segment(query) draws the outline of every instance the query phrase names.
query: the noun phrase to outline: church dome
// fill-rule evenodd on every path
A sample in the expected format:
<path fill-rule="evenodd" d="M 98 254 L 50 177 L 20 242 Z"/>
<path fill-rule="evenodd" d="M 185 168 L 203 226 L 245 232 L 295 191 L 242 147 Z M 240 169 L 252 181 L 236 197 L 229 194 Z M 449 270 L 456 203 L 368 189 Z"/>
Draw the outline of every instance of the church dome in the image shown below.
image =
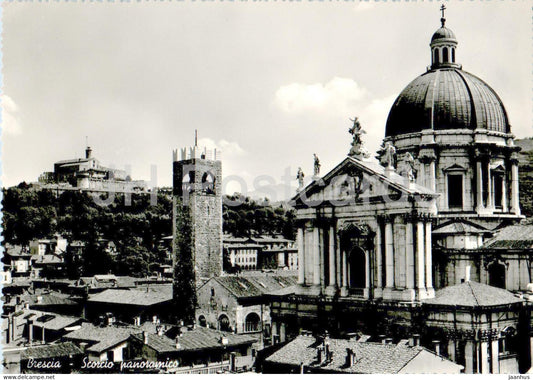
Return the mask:
<path fill-rule="evenodd" d="M 456 51 L 458 43 L 454 33 L 445 26 L 444 7 L 442 7 L 443 15 L 441 19 L 441 27 L 433 34 L 430 44 L 432 62 L 427 72 L 421 75 L 411 82 L 400 94 L 395 101 L 390 111 L 386 126 L 386 137 L 417 132 L 428 129 L 436 130 L 477 129 L 486 129 L 490 131 L 509 133 L 510 129 L 509 123 L 505 109 L 500 99 L 493 89 L 481 79 L 463 70 L 460 64 L 456 63 Z"/>
<path fill-rule="evenodd" d="M 448 28 L 443 26 L 444 27 L 439 28 L 433 35 L 431 41 L 433 42 L 437 40 L 446 39 L 456 40 L 455 34 Z"/>
<path fill-rule="evenodd" d="M 396 136 L 402 134 L 418 132 L 427 129 L 439 130 L 462 129 L 469 129 L 473 130 L 479 128 L 497 132 L 510 133 L 510 127 L 505 109 L 499 97 L 491 87 L 479 78 L 458 68 L 448 67 L 443 67 L 428 71 L 415 79 L 402 91 L 395 101 L 390 111 L 386 126 L 386 136 Z"/>

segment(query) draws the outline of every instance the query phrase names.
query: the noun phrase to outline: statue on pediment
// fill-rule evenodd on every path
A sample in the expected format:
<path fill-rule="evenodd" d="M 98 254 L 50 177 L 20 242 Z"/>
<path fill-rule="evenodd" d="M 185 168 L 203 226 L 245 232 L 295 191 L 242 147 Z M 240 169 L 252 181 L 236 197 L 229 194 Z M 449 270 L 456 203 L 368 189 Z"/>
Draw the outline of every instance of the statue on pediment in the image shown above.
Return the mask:
<path fill-rule="evenodd" d="M 299 166 L 296 178 L 298 181 L 298 188 L 301 189 L 304 187 L 304 176 L 305 176 L 301 168 Z"/>
<path fill-rule="evenodd" d="M 347 131 L 353 136 L 353 140 L 351 144 L 351 148 L 348 155 L 352 157 L 360 159 L 369 157 L 369 154 L 363 146 L 362 135 L 366 133 L 366 131 L 362 129 L 361 125 L 357 117 L 353 117 L 355 118 L 349 120 L 353 122 L 353 126 Z"/>
<path fill-rule="evenodd" d="M 388 140 L 377 153 L 378 153 L 377 157 L 382 166 L 390 170 L 390 169 L 394 170 L 395 168 L 396 153 L 396 149 L 393 144 Z"/>
<path fill-rule="evenodd" d="M 318 157 L 315 152 L 313 155 L 314 159 L 314 176 L 319 176 L 320 174 L 320 167 L 321 165 Z"/>

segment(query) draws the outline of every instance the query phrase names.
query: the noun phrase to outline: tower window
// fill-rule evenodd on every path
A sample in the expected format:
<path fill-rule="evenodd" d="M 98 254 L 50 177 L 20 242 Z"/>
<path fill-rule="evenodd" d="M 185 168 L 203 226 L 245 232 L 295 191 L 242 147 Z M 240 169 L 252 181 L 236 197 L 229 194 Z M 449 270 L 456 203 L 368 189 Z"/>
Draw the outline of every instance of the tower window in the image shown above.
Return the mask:
<path fill-rule="evenodd" d="M 448 208 L 463 208 L 463 174 L 448 174 L 448 186 L 447 190 L 448 194 Z"/>
<path fill-rule="evenodd" d="M 444 63 L 448 62 L 448 49 L 449 48 L 445 47 L 443 49 L 443 61 Z"/>
<path fill-rule="evenodd" d="M 501 174 L 495 174 L 493 177 L 494 199 L 495 207 L 500 208 L 502 208 L 503 204 L 503 175 Z"/>
<path fill-rule="evenodd" d="M 205 193 L 210 194 L 215 194 L 215 177 L 212 172 L 207 172 L 203 174 L 202 179 L 202 189 Z"/>
<path fill-rule="evenodd" d="M 438 64 L 439 62 L 439 51 L 438 49 L 434 49 L 434 64 Z"/>
<path fill-rule="evenodd" d="M 453 47 L 451 50 L 452 58 L 452 62 L 455 63 L 455 50 Z"/>

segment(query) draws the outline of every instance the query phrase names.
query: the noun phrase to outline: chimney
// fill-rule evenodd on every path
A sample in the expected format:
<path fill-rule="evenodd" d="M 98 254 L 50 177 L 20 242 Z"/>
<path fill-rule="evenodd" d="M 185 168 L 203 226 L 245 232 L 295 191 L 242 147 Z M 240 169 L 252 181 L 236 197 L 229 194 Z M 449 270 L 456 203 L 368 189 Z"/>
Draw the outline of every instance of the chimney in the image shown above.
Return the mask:
<path fill-rule="evenodd" d="M 175 340 L 175 348 L 179 350 L 180 348 L 181 350 L 181 346 L 179 341 L 179 337 L 176 337 Z"/>
<path fill-rule="evenodd" d="M 92 149 L 88 146 L 87 146 L 85 151 L 85 155 L 86 157 L 84 158 L 88 159 L 91 158 Z"/>
<path fill-rule="evenodd" d="M 42 295 L 38 295 L 37 298 L 37 302 L 38 304 L 42 304 L 43 299 Z"/>
<path fill-rule="evenodd" d="M 143 342 L 144 344 L 148 344 L 148 335 L 146 331 L 143 331 Z"/>
<path fill-rule="evenodd" d="M 378 337 L 381 342 L 381 343 L 385 344 L 386 342 L 386 335 L 379 335 L 379 337 Z"/>
<path fill-rule="evenodd" d="M 86 349 L 88 345 L 88 343 L 87 342 L 80 342 L 79 345 L 80 348 L 84 353 Z"/>
<path fill-rule="evenodd" d="M 158 323 L 158 319 L 156 315 L 154 315 L 152 319 L 152 323 L 156 324 Z"/>
<path fill-rule="evenodd" d="M 355 354 L 352 349 L 348 348 L 345 350 L 347 351 L 346 358 L 346 365 L 347 367 L 351 367 L 354 364 L 355 360 Z"/>
<path fill-rule="evenodd" d="M 29 308 L 29 303 L 27 302 L 25 303 L 24 304 L 24 309 L 29 310 L 30 306 Z"/>
<path fill-rule="evenodd" d="M 33 340 L 33 320 L 29 319 L 28 320 L 28 340 L 29 346 L 32 346 Z"/>
<path fill-rule="evenodd" d="M 470 282 L 470 267 L 471 269 L 470 265 L 467 265 L 465 268 L 465 282 Z"/>
<path fill-rule="evenodd" d="M 420 335 L 418 334 L 413 334 L 413 338 L 412 336 L 413 342 L 413 346 L 419 346 L 420 344 Z"/>
<path fill-rule="evenodd" d="M 317 349 L 317 361 L 318 363 L 322 363 L 322 352 L 323 348 L 320 346 L 318 346 Z"/>
<path fill-rule="evenodd" d="M 393 339 L 391 338 L 385 338 L 384 343 L 387 344 L 391 344 L 393 343 Z"/>
<path fill-rule="evenodd" d="M 438 340 L 433 340 L 432 342 L 433 344 L 434 350 L 437 355 L 440 355 L 440 341 Z"/>

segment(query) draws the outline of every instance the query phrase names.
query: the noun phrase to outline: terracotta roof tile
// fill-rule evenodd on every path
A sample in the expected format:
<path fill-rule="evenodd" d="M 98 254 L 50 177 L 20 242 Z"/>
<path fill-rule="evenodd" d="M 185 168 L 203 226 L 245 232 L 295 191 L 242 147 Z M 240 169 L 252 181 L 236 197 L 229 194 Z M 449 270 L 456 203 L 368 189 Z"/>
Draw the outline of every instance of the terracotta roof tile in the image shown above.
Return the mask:
<path fill-rule="evenodd" d="M 359 342 L 341 339 L 329 339 L 329 348 L 332 354 L 332 360 L 321 365 L 317 361 L 317 348 L 319 344 L 315 338 L 310 336 L 299 336 L 267 358 L 268 362 L 293 365 L 298 365 L 302 363 L 306 366 L 316 367 L 323 371 L 369 374 L 391 374 L 400 372 L 407 364 L 423 351 L 430 352 L 421 346 L 409 346 L 405 344 L 387 344 L 368 342 Z M 348 348 L 354 351 L 355 359 L 353 366 L 346 366 L 346 354 Z M 440 359 L 447 360 L 429 352 Z"/>
<path fill-rule="evenodd" d="M 472 281 L 468 281 L 463 283 L 443 288 L 436 292 L 435 298 L 422 301 L 430 305 L 443 305 L 473 307 L 494 306 L 511 304 L 523 302 L 523 300 L 516 297 L 512 293 L 507 290 Z"/>
<path fill-rule="evenodd" d="M 71 342 L 65 342 L 61 343 L 36 347 L 31 347 L 21 353 L 21 359 L 40 359 L 55 358 L 66 357 L 70 355 L 78 355 L 84 353 L 76 345 Z"/>

